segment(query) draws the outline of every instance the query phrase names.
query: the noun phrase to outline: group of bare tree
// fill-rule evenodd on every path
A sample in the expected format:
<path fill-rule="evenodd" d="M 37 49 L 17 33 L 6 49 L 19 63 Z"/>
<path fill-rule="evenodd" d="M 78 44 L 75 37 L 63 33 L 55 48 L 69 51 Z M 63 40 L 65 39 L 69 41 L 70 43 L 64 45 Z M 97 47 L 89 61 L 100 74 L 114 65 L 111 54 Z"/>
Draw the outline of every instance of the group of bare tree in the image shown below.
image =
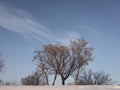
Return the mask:
<path fill-rule="evenodd" d="M 77 84 L 80 85 L 110 85 L 116 82 L 113 82 L 112 77 L 111 79 L 110 74 L 106 74 L 104 71 L 100 71 L 96 72 L 98 71 L 94 72 L 90 69 L 88 70 L 83 69 L 85 70 L 81 71 L 81 73 L 79 77 L 78 82 Z"/>
<path fill-rule="evenodd" d="M 93 60 L 92 56 L 93 48 L 88 46 L 87 40 L 86 42 L 83 38 L 81 38 L 74 41 L 71 41 L 69 45 L 67 46 L 60 44 L 56 43 L 58 44 L 53 44 L 43 45 L 43 46 L 41 50 L 36 50 L 35 52 L 34 61 L 38 62 L 37 63 L 37 66 L 40 70 L 45 79 L 46 85 L 49 85 L 49 75 L 52 74 L 54 75 L 54 78 L 52 82 L 52 85 L 55 85 L 55 82 L 58 75 L 60 76 L 62 81 L 62 85 L 65 85 L 65 81 L 75 72 L 76 72 L 75 75 L 75 83 L 77 84 L 80 71 L 81 68 L 89 64 L 89 62 Z"/>
<path fill-rule="evenodd" d="M 54 77 L 52 82 L 51 80 L 52 85 L 55 85 L 55 81 L 56 81 L 58 74 L 61 78 L 62 85 L 65 85 L 65 82 L 71 75 L 74 79 L 74 84 L 79 85 L 101 85 L 110 84 L 112 80 L 109 74 L 105 74 L 104 72 L 94 72 L 90 70 L 88 71 L 81 71 L 85 66 L 89 64 L 89 62 L 93 60 L 92 53 L 93 55 L 93 48 L 88 46 L 88 43 L 82 38 L 78 39 L 74 41 L 71 41 L 69 45 L 66 46 L 61 44 L 53 44 L 43 45 L 41 49 L 42 50 L 35 50 L 35 54 L 33 60 L 34 62 L 35 60 L 38 70 L 38 71 L 33 74 L 21 79 L 22 84 L 27 85 L 49 85 L 49 75 L 53 75 Z"/>
<path fill-rule="evenodd" d="M 41 72 L 39 71 L 37 71 L 31 75 L 29 75 L 26 77 L 21 79 L 21 83 L 24 85 L 45 85 L 45 81 L 43 76 Z"/>
<path fill-rule="evenodd" d="M 34 61 L 36 62 L 38 70 L 33 74 L 28 76 L 21 79 L 21 83 L 24 85 L 49 85 L 49 75 L 53 75 L 54 77 L 52 83 L 52 85 L 55 85 L 55 81 L 56 81 L 58 75 L 61 77 L 62 85 L 65 85 L 65 82 L 69 77 L 74 75 L 74 84 L 79 85 L 96 85 L 94 84 L 101 85 L 112 84 L 112 79 L 111 79 L 109 74 L 105 74 L 104 72 L 94 72 L 90 70 L 86 71 L 81 71 L 83 68 L 84 67 L 89 64 L 89 62 L 93 60 L 92 54 L 93 52 L 93 48 L 88 46 L 87 40 L 86 42 L 83 38 L 81 38 L 74 41 L 71 41 L 69 45 L 66 46 L 61 44 L 53 44 L 43 45 L 42 49 L 40 50 L 35 50 L 35 54 L 33 60 Z M 4 65 L 4 59 L 3 61 L 1 54 L 0 57 L 0 73 L 3 69 Z M 6 85 L 9 85 L 11 83 L 6 83 Z M 0 82 L 1 83 L 3 83 L 1 79 Z"/>

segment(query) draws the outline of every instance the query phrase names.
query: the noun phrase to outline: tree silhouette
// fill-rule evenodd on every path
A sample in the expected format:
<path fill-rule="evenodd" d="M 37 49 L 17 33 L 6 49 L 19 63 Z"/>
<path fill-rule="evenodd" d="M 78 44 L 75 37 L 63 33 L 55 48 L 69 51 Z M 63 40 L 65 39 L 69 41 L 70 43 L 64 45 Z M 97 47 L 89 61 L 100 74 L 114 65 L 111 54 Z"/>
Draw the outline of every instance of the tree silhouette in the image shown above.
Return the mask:
<path fill-rule="evenodd" d="M 112 77 L 111 79 L 110 74 L 106 74 L 104 71 L 100 71 L 94 72 L 90 69 L 91 70 L 86 70 L 82 71 L 80 77 L 79 75 L 78 83 L 76 84 L 81 85 L 109 85 L 115 83 L 112 81 Z"/>
<path fill-rule="evenodd" d="M 37 63 L 38 68 L 40 68 L 42 72 L 45 77 L 46 81 L 46 84 L 49 85 L 48 80 L 49 82 L 48 77 L 49 74 L 54 74 L 54 78 L 52 84 L 53 85 L 54 85 L 58 74 L 59 75 L 60 75 L 62 81 L 62 85 L 65 85 L 65 82 L 69 77 L 70 76 L 76 71 L 77 71 L 75 78 L 75 82 L 77 82 L 78 77 L 80 69 L 81 68 L 84 66 L 88 65 L 89 61 L 92 61 L 92 54 L 93 48 L 87 46 L 88 43 L 82 38 L 78 39 L 69 43 L 71 44 L 68 46 L 63 45 L 56 43 L 58 44 L 53 44 L 43 45 L 42 50 L 35 50 L 35 54 L 34 59 Z"/>
<path fill-rule="evenodd" d="M 3 69 L 5 64 L 4 65 L 4 61 L 1 54 L 0 57 L 0 71 L 1 73 Z"/>
<path fill-rule="evenodd" d="M 45 82 L 43 81 L 45 81 L 43 76 L 41 72 L 40 71 L 36 71 L 33 75 L 28 75 L 28 76 L 21 79 L 21 83 L 24 85 L 45 85 Z"/>

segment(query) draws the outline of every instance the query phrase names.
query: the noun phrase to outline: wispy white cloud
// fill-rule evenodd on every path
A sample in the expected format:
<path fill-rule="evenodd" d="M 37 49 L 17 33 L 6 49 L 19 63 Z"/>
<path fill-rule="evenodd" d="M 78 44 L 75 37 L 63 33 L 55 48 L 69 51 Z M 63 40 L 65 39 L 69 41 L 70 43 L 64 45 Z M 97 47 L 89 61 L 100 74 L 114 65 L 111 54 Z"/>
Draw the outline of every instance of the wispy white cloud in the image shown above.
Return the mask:
<path fill-rule="evenodd" d="M 70 31 L 66 33 L 65 34 L 65 35 L 61 37 L 58 37 L 57 40 L 62 43 L 67 44 L 69 44 L 70 41 L 75 40 L 81 37 L 79 33 L 80 32 L 74 31 Z"/>
<path fill-rule="evenodd" d="M 81 28 L 79 29 L 86 32 L 93 33 L 94 34 L 98 32 L 95 28 L 89 26 L 83 25 L 78 25 L 77 28 Z"/>
<path fill-rule="evenodd" d="M 59 32 L 59 34 L 53 34 L 50 29 L 49 29 L 45 26 L 36 21 L 33 16 L 29 13 L 25 11 L 18 8 L 15 8 L 10 6 L 2 5 L 0 3 L 0 27 L 7 29 L 7 30 L 15 32 L 19 34 L 25 38 L 30 40 L 33 39 L 39 40 L 40 42 L 44 42 L 46 40 L 50 41 L 51 40 L 55 42 L 67 43 L 71 40 L 75 39 L 80 36 L 78 32 L 71 31 L 63 33 Z"/>
<path fill-rule="evenodd" d="M 30 37 L 38 39 L 38 37 L 44 38 L 47 39 L 50 37 L 53 37 L 50 35 L 52 35 L 50 31 L 43 25 L 37 22 L 31 15 L 31 14 L 28 13 L 17 8 L 10 7 L 6 6 L 0 5 L 0 25 L 1 27 L 6 29 L 20 34 L 24 36 L 25 37 L 31 38 Z M 26 35 L 28 36 L 25 36 Z"/>

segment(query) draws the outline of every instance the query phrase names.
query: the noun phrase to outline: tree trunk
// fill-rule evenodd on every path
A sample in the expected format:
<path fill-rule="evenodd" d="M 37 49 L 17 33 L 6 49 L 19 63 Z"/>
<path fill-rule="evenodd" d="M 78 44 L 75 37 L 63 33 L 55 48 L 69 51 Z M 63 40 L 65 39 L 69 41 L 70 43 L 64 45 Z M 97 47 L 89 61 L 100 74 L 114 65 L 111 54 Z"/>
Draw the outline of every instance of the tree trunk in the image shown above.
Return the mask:
<path fill-rule="evenodd" d="M 65 79 L 62 79 L 62 85 L 65 85 Z"/>
<path fill-rule="evenodd" d="M 78 69 L 75 80 L 75 85 L 79 84 L 78 83 L 78 79 L 80 71 L 80 68 L 78 68 Z"/>
<path fill-rule="evenodd" d="M 45 76 L 46 81 L 46 85 L 49 85 L 48 81 L 48 77 L 46 72 L 43 70 L 42 70 Z"/>
<path fill-rule="evenodd" d="M 65 85 L 65 80 L 66 80 L 61 74 L 62 85 Z"/>
<path fill-rule="evenodd" d="M 55 82 L 57 77 L 57 73 L 55 73 L 54 79 L 52 85 L 55 85 Z"/>
<path fill-rule="evenodd" d="M 46 76 L 46 84 L 49 85 L 48 80 L 47 74 Z"/>

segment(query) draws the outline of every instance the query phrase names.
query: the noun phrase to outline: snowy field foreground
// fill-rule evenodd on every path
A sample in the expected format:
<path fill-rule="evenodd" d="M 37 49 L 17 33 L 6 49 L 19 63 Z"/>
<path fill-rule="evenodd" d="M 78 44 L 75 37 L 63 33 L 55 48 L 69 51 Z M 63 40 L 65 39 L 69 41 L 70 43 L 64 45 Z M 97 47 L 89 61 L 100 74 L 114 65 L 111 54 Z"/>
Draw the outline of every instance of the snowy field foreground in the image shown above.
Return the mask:
<path fill-rule="evenodd" d="M 0 90 L 120 90 L 120 86 L 96 86 L 98 85 L 90 86 L 83 86 L 75 85 L 77 86 L 73 85 L 70 85 L 66 86 L 0 86 Z"/>

